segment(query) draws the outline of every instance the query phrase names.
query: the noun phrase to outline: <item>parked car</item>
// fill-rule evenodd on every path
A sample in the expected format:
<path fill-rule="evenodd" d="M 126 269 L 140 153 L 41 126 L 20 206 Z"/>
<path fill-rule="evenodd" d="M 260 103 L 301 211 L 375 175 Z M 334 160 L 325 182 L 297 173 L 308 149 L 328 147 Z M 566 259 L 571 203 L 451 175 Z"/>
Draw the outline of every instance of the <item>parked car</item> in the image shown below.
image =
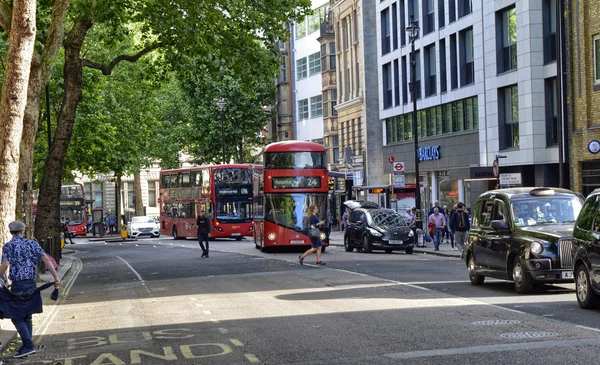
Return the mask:
<path fill-rule="evenodd" d="M 160 227 L 158 223 L 151 217 L 145 216 L 135 216 L 128 224 L 127 228 L 128 230 L 128 237 L 132 237 L 136 238 L 143 235 L 154 237 L 160 237 Z"/>
<path fill-rule="evenodd" d="M 597 308 L 600 303 L 600 267 L 600 189 L 595 189 L 587 198 L 575 225 L 573 232 L 574 273 L 576 288 L 576 296 L 580 307 L 586 309 Z"/>
<path fill-rule="evenodd" d="M 475 285 L 482 285 L 486 276 L 513 281 L 515 290 L 520 293 L 529 293 L 535 283 L 560 283 L 573 281 L 573 263 L 571 237 L 573 227 L 583 204 L 582 198 L 570 190 L 562 189 L 524 187 L 489 191 L 479 196 L 473 209 L 473 223 L 468 234 L 463 255 L 465 259 L 471 283 Z"/>
<path fill-rule="evenodd" d="M 408 254 L 412 254 L 415 241 L 414 233 L 407 224 L 402 216 L 393 210 L 380 208 L 376 203 L 348 201 L 344 203 L 351 210 L 348 222 L 348 227 L 344 236 L 344 247 L 347 252 L 352 252 L 355 248 L 360 251 L 369 253 L 373 250 L 384 250 L 387 254 L 395 250 L 403 250 Z"/>

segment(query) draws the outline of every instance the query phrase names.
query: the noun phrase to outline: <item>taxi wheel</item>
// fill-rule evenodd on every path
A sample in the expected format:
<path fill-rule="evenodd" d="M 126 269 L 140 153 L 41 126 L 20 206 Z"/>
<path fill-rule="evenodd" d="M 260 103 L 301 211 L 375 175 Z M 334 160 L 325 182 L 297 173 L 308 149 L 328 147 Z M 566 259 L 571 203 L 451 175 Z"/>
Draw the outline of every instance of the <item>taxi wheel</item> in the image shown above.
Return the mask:
<path fill-rule="evenodd" d="M 385 250 L 386 254 L 392 254 L 393 250 L 389 249 L 387 249 Z"/>
<path fill-rule="evenodd" d="M 364 236 L 363 239 L 363 246 L 362 248 L 363 252 L 367 253 L 371 253 L 372 251 L 372 249 L 369 243 L 368 237 L 366 236 Z"/>
<path fill-rule="evenodd" d="M 577 267 L 575 273 L 576 295 L 579 306 L 584 309 L 593 309 L 598 308 L 599 298 L 593 290 L 591 286 L 589 277 L 589 273 L 585 265 L 582 264 Z"/>
<path fill-rule="evenodd" d="M 471 254 L 469 261 L 468 268 L 469 276 L 470 280 L 473 285 L 481 285 L 484 283 L 485 277 L 476 273 L 476 266 L 475 261 L 473 256 Z"/>
<path fill-rule="evenodd" d="M 520 262 L 520 260 L 516 257 L 513 267 L 513 271 L 512 275 L 513 277 L 514 287 L 517 292 L 521 294 L 526 294 L 532 292 L 533 284 Z"/>
<path fill-rule="evenodd" d="M 407 247 L 405 251 L 406 254 L 413 254 L 413 250 L 414 246 L 409 246 L 411 247 Z"/>

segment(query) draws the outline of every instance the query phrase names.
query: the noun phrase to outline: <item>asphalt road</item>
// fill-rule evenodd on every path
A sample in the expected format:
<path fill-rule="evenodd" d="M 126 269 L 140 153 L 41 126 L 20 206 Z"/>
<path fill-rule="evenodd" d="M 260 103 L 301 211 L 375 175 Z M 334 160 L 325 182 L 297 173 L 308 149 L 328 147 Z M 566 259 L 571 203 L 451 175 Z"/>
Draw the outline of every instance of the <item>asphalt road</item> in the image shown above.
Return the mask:
<path fill-rule="evenodd" d="M 542 287 L 534 295 L 517 295 L 508 282 L 490 281 L 478 288 L 470 285 L 464 264 L 459 259 L 418 254 L 348 253 L 340 247 L 330 247 L 323 256 L 326 266 L 316 267 L 314 255 L 306 259 L 304 267 L 298 264 L 296 250 L 263 254 L 248 241 L 212 241 L 210 258 L 204 260 L 195 241 L 176 241 L 168 237 L 123 243 L 88 242 L 77 238 L 78 244 L 68 247 L 76 250 L 77 261 L 65 281 L 68 294 L 56 308 L 34 318 L 39 352 L 27 359 L 13 362 L 73 365 L 92 364 L 479 364 L 561 364 L 577 362 L 595 363 L 597 355 L 595 350 L 600 343 L 600 312 L 579 310 L 571 285 Z"/>

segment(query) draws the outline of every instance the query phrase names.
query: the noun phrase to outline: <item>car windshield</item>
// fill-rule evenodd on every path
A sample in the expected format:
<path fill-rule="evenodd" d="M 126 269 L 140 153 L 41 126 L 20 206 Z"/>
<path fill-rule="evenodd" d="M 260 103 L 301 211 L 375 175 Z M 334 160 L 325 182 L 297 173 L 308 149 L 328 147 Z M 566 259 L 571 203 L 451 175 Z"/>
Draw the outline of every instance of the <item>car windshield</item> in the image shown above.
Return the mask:
<path fill-rule="evenodd" d="M 370 213 L 371 224 L 375 226 L 405 226 L 407 225 L 404 218 L 396 212 L 392 210 L 371 210 Z"/>
<path fill-rule="evenodd" d="M 511 205 L 512 207 L 513 218 L 517 226 L 528 226 L 544 224 L 566 224 L 575 222 L 582 208 L 582 203 L 580 199 L 576 197 L 547 197 L 533 198 L 534 197 L 520 200 L 514 200 Z"/>
<path fill-rule="evenodd" d="M 154 219 L 150 217 L 144 216 L 140 216 L 136 217 L 133 217 L 132 219 L 132 223 L 155 223 Z"/>

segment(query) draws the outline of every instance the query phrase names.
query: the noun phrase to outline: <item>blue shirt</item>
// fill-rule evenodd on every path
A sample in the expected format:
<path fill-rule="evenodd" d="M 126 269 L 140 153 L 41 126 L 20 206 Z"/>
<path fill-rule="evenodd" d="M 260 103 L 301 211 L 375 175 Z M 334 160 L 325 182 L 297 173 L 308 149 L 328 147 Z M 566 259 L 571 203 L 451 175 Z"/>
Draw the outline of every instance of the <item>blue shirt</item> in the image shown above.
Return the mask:
<path fill-rule="evenodd" d="M 44 251 L 36 241 L 30 240 L 21 236 L 14 236 L 12 240 L 5 244 L 2 249 L 2 262 L 7 261 L 10 263 L 10 273 L 9 278 L 11 281 L 30 280 L 36 279 L 37 264 L 45 255 Z"/>

